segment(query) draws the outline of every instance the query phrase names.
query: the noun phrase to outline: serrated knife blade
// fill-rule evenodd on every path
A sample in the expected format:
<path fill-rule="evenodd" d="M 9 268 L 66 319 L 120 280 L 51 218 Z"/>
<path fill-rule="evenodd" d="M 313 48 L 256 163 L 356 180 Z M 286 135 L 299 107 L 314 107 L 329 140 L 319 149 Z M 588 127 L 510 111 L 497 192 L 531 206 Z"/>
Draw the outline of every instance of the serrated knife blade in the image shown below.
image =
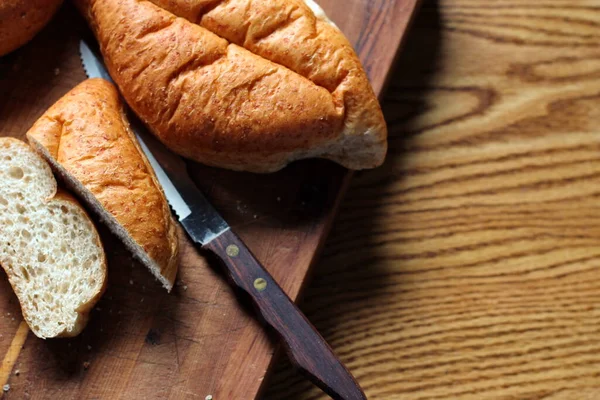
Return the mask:
<path fill-rule="evenodd" d="M 79 44 L 79 48 L 80 56 L 84 70 L 88 78 L 95 78 L 93 77 L 102 78 L 113 83 L 112 79 L 103 64 L 96 56 L 87 43 L 82 39 Z"/>
<path fill-rule="evenodd" d="M 210 251 L 221 260 L 230 281 L 237 287 L 249 295 L 262 319 L 277 332 L 285 344 L 284 348 L 293 364 L 312 382 L 336 400 L 366 400 L 364 393 L 352 375 L 335 355 L 327 343 L 268 272 L 233 231 L 226 222 L 197 188 L 189 176 L 184 162 L 168 150 L 155 139 L 143 134 L 144 127 L 134 118 L 130 119 L 131 127 L 154 170 L 169 202 L 180 222 L 192 240 L 206 250 Z M 102 62 L 85 42 L 80 42 L 80 54 L 84 68 L 89 77 L 99 77 L 112 81 Z"/>
<path fill-rule="evenodd" d="M 191 215 L 191 210 L 187 204 L 176 189 L 166 173 L 154 156 L 148 147 L 144 139 L 139 133 L 139 129 L 133 129 L 136 136 L 162 187 L 164 192 L 171 207 L 180 221 Z M 81 40 L 79 46 L 80 56 L 85 73 L 90 78 L 101 78 L 113 82 L 108 72 L 100 60 L 85 41 Z"/>

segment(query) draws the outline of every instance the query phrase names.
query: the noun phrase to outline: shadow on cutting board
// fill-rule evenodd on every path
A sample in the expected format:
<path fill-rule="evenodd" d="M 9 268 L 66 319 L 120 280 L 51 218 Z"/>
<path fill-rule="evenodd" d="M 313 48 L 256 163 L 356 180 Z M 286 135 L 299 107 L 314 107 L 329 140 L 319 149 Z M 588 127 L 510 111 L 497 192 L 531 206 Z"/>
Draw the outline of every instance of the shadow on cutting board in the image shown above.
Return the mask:
<path fill-rule="evenodd" d="M 391 272 L 383 267 L 385 242 L 374 242 L 375 237 L 381 238 L 386 225 L 386 216 L 379 212 L 381 203 L 391 190 L 390 186 L 402 179 L 398 171 L 402 170 L 403 157 L 411 137 L 420 133 L 414 127 L 416 117 L 427 110 L 426 95 L 431 89 L 430 81 L 436 66 L 435 62 L 441 50 L 439 14 L 437 0 L 424 1 L 409 32 L 393 73 L 383 103 L 383 108 L 389 128 L 389 151 L 385 165 L 377 169 L 356 173 L 341 208 L 320 260 L 314 268 L 314 275 L 305 291 L 301 307 L 308 317 L 331 345 L 336 353 L 353 373 L 369 398 L 369 388 L 360 374 L 361 359 L 354 355 L 370 350 L 361 340 L 377 336 L 376 328 L 370 329 L 369 325 L 381 325 L 386 323 L 377 318 L 378 305 L 391 299 L 388 293 L 402 291 L 396 284 L 392 290 L 387 283 Z M 271 376 L 265 385 L 263 400 L 312 400 L 329 398 L 294 372 L 286 358 L 282 356 L 278 361 Z M 378 261 L 377 267 L 373 268 L 374 261 Z"/>

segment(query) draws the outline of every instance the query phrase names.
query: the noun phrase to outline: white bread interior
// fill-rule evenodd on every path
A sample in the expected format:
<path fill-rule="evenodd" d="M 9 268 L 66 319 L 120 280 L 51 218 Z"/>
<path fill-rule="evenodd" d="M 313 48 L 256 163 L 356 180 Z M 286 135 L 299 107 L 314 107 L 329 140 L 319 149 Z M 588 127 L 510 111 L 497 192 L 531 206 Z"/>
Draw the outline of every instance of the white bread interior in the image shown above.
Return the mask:
<path fill-rule="evenodd" d="M 0 138 L 0 261 L 19 300 L 24 318 L 36 336 L 41 338 L 68 337 L 77 335 L 86 325 L 90 311 L 103 293 L 106 283 L 106 260 L 100 239 L 93 224 L 84 210 L 72 196 L 57 190 L 57 184 L 48 165 L 26 143 L 10 138 Z"/>

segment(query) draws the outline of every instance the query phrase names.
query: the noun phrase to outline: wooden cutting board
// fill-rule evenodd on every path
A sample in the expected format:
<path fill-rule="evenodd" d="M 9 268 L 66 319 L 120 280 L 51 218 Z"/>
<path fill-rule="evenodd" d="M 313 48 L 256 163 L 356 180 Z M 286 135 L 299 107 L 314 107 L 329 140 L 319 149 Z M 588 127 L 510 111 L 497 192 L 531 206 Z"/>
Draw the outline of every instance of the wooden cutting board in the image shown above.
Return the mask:
<path fill-rule="evenodd" d="M 0 384 L 9 383 L 11 388 L 3 394 L 6 399 L 203 399 L 210 394 L 215 400 L 252 399 L 258 396 L 276 349 L 276 341 L 265 333 L 256 321 L 246 299 L 240 297 L 229 287 L 217 266 L 209 265 L 183 235 L 180 273 L 173 293 L 167 294 L 151 276 L 106 229 L 99 226 L 109 259 L 109 287 L 93 313 L 89 326 L 79 338 L 42 341 L 31 334 L 22 319 L 18 303 L 4 273 L 0 273 Z M 307 274 L 324 239 L 351 174 L 330 162 L 312 160 L 295 163 L 279 173 L 267 175 L 237 173 L 190 164 L 193 178 L 291 297 L 296 299 L 307 279 Z M 82 20 L 70 5 L 65 5 L 50 25 L 27 46 L 0 60 L 0 135 L 22 138 L 34 121 L 61 96 L 85 78 L 77 52 L 78 38 L 89 33 Z M 417 0 L 320 0 L 323 8 L 345 33 L 358 51 L 377 93 L 381 93 L 402 38 L 416 7 Z"/>

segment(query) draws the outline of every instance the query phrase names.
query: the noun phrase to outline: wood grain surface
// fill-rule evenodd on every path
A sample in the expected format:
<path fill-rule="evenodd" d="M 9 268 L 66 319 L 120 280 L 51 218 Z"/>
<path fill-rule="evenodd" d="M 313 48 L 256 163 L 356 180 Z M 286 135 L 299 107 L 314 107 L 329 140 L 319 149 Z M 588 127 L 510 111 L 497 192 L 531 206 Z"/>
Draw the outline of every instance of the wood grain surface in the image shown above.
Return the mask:
<path fill-rule="evenodd" d="M 370 399 L 600 399 L 600 3 L 596 0 L 426 0 L 409 34 L 384 102 L 391 133 L 391 150 L 385 167 L 355 176 L 302 305 L 304 310 L 353 371 Z M 284 362 L 279 363 L 265 399 L 309 400 L 326 399 L 290 372 Z"/>
<path fill-rule="evenodd" d="M 261 389 L 277 345 L 256 322 L 246 300 L 233 291 L 217 266 L 208 263 L 182 234 L 181 268 L 174 292 L 168 295 L 112 235 L 100 226 L 101 235 L 109 257 L 109 285 L 106 293 L 92 314 L 91 322 L 82 335 L 75 339 L 42 341 L 29 334 L 21 319 L 19 306 L 4 273 L 0 272 L 0 387 L 7 381 L 11 388 L 0 396 L 7 399 L 203 399 L 210 394 L 215 399 L 254 399 Z M 306 281 L 307 273 L 329 227 L 341 195 L 351 176 L 346 170 L 329 162 L 312 160 L 296 163 L 276 174 L 265 175 L 243 174 L 189 164 L 192 177 L 255 254 L 292 298 L 297 297 Z M 78 54 L 78 39 L 90 34 L 79 16 L 67 2 L 52 23 L 27 46 L 0 60 L 0 134 L 22 138 L 29 127 L 50 105 L 85 78 Z M 377 93 L 381 93 L 404 32 L 415 8 L 416 0 L 321 0 L 321 5 L 355 45 Z"/>

